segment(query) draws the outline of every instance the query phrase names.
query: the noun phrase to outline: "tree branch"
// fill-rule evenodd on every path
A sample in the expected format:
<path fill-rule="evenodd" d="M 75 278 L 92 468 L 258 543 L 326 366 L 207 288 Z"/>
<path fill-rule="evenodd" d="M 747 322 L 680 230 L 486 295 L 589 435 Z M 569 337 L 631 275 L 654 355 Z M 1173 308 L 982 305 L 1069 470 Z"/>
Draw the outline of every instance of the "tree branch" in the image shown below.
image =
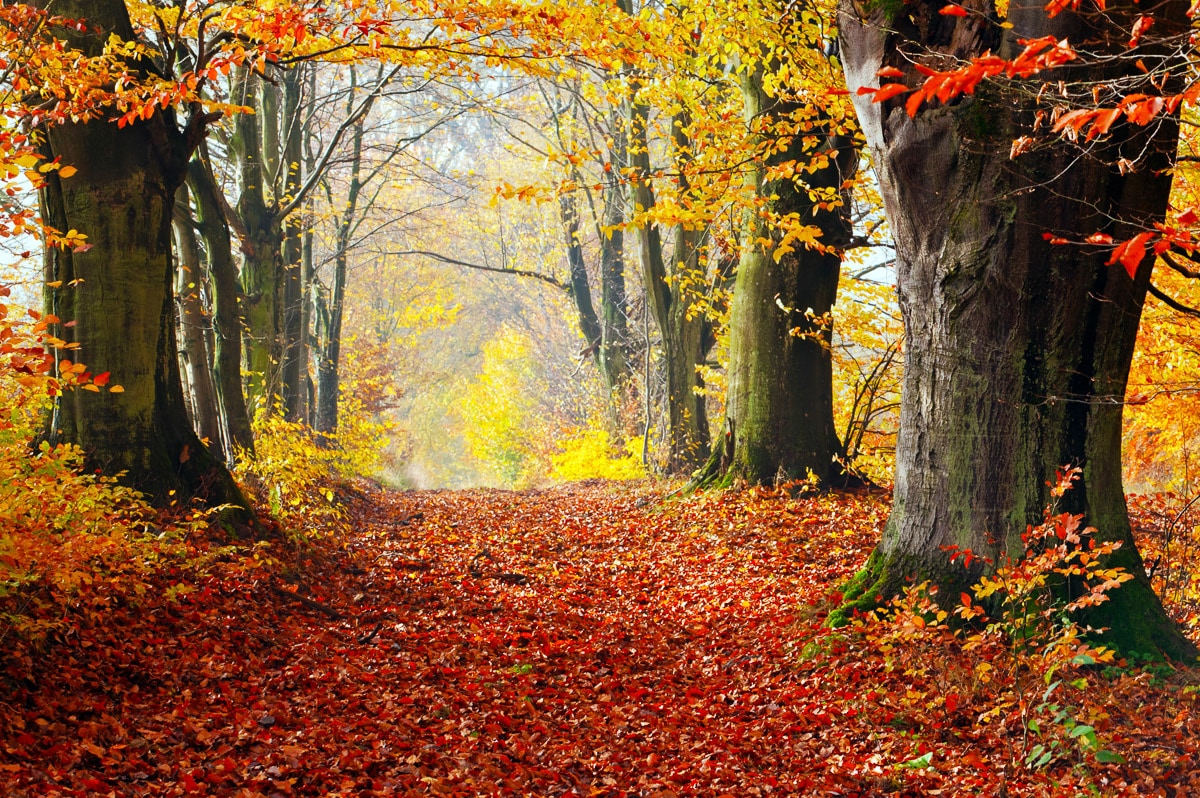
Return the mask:
<path fill-rule="evenodd" d="M 353 112 L 339 125 L 325 149 L 318 158 L 307 180 L 296 192 L 289 202 L 278 211 L 278 218 L 283 219 L 303 204 L 309 194 L 318 183 L 333 156 L 339 147 L 342 137 L 364 117 L 368 114 L 376 99 L 381 95 L 388 84 L 402 70 L 402 65 L 397 65 L 387 75 L 380 79 L 374 88 L 367 95 Z"/>
<path fill-rule="evenodd" d="M 552 276 L 528 270 L 505 267 L 495 267 L 460 260 L 429 251 L 421 250 L 404 250 L 402 251 L 386 251 L 382 254 L 397 256 L 424 256 L 445 263 L 483 271 L 506 274 L 537 279 L 570 294 L 571 290 L 569 285 Z"/>
<path fill-rule="evenodd" d="M 1152 284 L 1149 284 L 1149 293 L 1173 309 L 1181 313 L 1195 317 L 1200 317 L 1200 310 L 1190 307 L 1179 302 L 1166 294 Z"/>

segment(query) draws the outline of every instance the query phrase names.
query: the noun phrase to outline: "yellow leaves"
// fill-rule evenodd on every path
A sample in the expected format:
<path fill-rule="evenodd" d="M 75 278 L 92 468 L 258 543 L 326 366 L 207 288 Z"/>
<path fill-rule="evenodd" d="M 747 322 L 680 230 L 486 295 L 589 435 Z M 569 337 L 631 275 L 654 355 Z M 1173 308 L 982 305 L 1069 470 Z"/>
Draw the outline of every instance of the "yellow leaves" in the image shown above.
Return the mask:
<path fill-rule="evenodd" d="M 501 199 L 515 199 L 521 202 L 532 202 L 539 204 L 551 201 L 553 197 L 553 191 L 546 187 L 533 184 L 518 186 L 514 186 L 506 181 L 502 181 L 501 185 L 496 188 L 493 195 L 489 201 L 489 207 L 495 207 Z"/>

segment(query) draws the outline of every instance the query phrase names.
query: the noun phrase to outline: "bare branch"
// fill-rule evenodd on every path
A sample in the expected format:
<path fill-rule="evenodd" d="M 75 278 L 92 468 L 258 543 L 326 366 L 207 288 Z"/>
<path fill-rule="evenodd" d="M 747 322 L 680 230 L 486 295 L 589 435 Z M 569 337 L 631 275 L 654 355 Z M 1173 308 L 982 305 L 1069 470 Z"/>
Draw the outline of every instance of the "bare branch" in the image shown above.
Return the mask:
<path fill-rule="evenodd" d="M 483 271 L 521 276 L 539 280 L 570 294 L 571 290 L 569 285 L 552 276 L 528 270 L 505 267 L 495 267 L 460 260 L 429 251 L 421 250 L 406 250 L 402 251 L 387 251 L 383 254 L 398 256 L 424 256 L 445 263 Z"/>
<path fill-rule="evenodd" d="M 1151 284 L 1149 286 L 1149 293 L 1176 311 L 1194 317 L 1200 317 L 1200 310 L 1190 307 L 1179 302 Z"/>

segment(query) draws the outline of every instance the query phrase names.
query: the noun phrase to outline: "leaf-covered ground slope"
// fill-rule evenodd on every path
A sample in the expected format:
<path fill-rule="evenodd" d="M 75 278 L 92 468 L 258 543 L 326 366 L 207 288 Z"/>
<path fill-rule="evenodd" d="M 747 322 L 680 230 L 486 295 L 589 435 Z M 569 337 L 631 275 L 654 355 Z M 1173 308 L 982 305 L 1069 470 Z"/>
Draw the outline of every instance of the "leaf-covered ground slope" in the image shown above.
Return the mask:
<path fill-rule="evenodd" d="M 982 722 L 979 717 L 1003 702 L 969 660 L 953 669 L 904 668 L 906 657 L 939 655 L 935 646 L 884 655 L 861 633 L 823 630 L 829 591 L 865 560 L 887 514 L 884 498 L 856 494 L 800 501 L 769 493 L 731 494 L 660 504 L 650 492 L 593 485 L 560 490 L 385 493 L 368 490 L 349 497 L 355 532 L 344 549 L 262 568 L 235 560 L 217 566 L 182 598 L 155 597 L 99 615 L 77 614 L 42 650 L 8 639 L 0 698 L 0 780 L 5 795 L 554 795 L 607 796 L 1200 794 L 1191 782 L 1198 747 L 1195 692 L 1176 684 L 1152 686 L 1145 672 L 1090 684 L 1077 706 L 1107 746 L 1128 758 L 1128 764 L 1102 764 L 1059 745 L 1050 764 L 1033 770 L 1020 761 L 1028 736 L 1004 706 Z"/>

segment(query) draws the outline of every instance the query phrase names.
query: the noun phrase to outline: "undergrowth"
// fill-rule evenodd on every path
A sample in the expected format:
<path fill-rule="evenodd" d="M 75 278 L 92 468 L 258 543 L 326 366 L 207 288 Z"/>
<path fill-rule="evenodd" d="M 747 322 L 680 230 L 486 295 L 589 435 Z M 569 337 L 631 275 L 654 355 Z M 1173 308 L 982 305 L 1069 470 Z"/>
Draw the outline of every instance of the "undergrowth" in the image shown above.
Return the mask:
<path fill-rule="evenodd" d="M 1079 622 L 1080 612 L 1108 600 L 1108 594 L 1134 577 L 1122 569 L 1105 567 L 1103 559 L 1121 544 L 1097 542 L 1094 529 L 1083 525 L 1081 516 L 1047 510 L 1044 522 L 1023 534 L 1025 552 L 997 563 L 952 605 L 938 601 L 937 588 L 927 583 L 911 586 L 881 609 L 856 617 L 850 627 L 861 645 L 882 657 L 885 680 L 900 677 L 910 686 L 903 695 L 881 689 L 878 693 L 885 723 L 901 718 L 912 727 L 935 729 L 965 725 L 979 733 L 998 734 L 1013 739 L 1012 767 L 1034 771 L 1064 763 L 1078 768 L 1125 762 L 1104 736 L 1109 689 L 1101 669 L 1110 676 L 1123 672 L 1113 650 L 1092 642 L 1099 631 Z M 1076 473 L 1066 472 L 1052 493 L 1057 497 L 1067 490 Z M 969 565 L 975 554 L 956 550 L 950 556 Z M 1073 599 L 1063 596 L 1069 583 Z"/>

